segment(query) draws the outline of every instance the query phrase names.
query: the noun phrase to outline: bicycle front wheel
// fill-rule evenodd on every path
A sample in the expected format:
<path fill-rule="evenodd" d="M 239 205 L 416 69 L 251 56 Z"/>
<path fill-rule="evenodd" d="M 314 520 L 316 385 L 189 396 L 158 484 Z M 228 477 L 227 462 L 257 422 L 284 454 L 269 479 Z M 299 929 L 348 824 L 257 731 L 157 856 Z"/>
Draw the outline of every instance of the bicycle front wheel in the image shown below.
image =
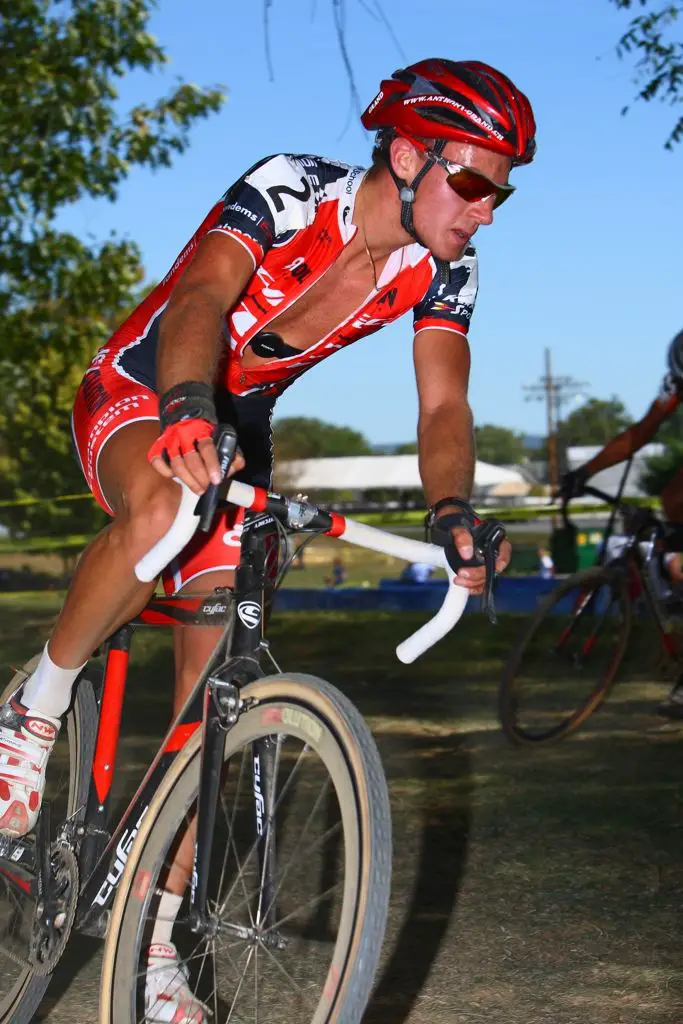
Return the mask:
<path fill-rule="evenodd" d="M 357 709 L 329 683 L 307 675 L 277 675 L 252 682 L 240 692 L 244 710 L 227 735 L 221 798 L 209 873 L 209 922 L 198 931 L 189 930 L 187 893 L 171 934 L 192 991 L 214 1021 L 296 1024 L 360 1021 L 368 999 L 381 948 L 387 915 L 391 865 L 391 823 L 386 782 L 374 740 Z M 130 1024 L 157 1018 L 145 986 L 145 955 L 157 917 L 160 889 L 196 812 L 200 771 L 199 729 L 183 749 L 153 799 L 133 847 L 115 901 L 104 957 L 100 1021 L 107 1024 Z M 266 740 L 272 752 L 266 781 L 264 767 L 254 763 Z"/>
<path fill-rule="evenodd" d="M 502 728 L 509 739 L 516 744 L 539 744 L 565 737 L 577 729 L 596 709 L 607 695 L 625 654 L 631 627 L 631 603 L 624 574 L 617 569 L 595 567 L 575 574 L 562 582 L 543 599 L 512 651 L 504 668 L 499 695 L 499 711 Z"/>

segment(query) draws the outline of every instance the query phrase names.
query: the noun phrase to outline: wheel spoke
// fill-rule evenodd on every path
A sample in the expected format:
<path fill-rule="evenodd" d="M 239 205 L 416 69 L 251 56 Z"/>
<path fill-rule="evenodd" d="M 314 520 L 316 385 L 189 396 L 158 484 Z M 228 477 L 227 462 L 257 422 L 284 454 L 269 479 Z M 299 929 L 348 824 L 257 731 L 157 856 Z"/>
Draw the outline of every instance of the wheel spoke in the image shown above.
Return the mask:
<path fill-rule="evenodd" d="M 270 960 L 287 980 L 294 991 L 300 998 L 303 1004 L 308 1006 L 311 1012 L 315 1012 L 316 1004 L 310 1003 L 308 998 L 301 987 L 286 969 L 281 962 L 265 944 L 261 943 L 260 948 L 266 953 Z"/>
<path fill-rule="evenodd" d="M 338 882 L 321 893 L 317 894 L 293 911 L 282 917 L 268 928 L 263 930 L 261 934 L 265 935 L 274 930 L 278 929 L 286 922 L 294 918 L 325 901 L 332 895 L 342 888 L 342 882 Z"/>
<path fill-rule="evenodd" d="M 284 879 L 300 848 L 305 835 L 319 807 L 328 794 L 331 783 L 328 778 L 323 785 L 320 793 L 313 805 L 306 822 L 302 829 L 294 848 L 285 866 L 280 873 L 280 879 L 277 885 L 271 901 L 263 916 L 266 918 L 282 886 Z M 337 822 L 322 838 L 321 842 L 336 828 L 342 824 Z M 314 847 L 311 847 L 308 852 L 313 852 Z"/>

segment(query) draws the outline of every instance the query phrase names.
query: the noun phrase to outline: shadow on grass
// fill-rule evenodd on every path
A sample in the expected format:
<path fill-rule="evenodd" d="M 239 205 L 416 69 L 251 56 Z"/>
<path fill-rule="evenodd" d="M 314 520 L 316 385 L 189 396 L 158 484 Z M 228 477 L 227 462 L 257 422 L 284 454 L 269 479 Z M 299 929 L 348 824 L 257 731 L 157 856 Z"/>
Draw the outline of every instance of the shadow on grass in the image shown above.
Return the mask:
<path fill-rule="evenodd" d="M 393 886 L 392 912 L 404 918 L 377 983 L 374 994 L 363 1019 L 368 1024 L 400 1024 L 408 1019 L 442 948 L 456 904 L 466 865 L 471 819 L 470 756 L 461 748 L 461 739 L 453 734 L 448 751 L 443 752 L 443 737 L 438 742 L 439 748 L 427 737 L 413 738 L 412 749 L 401 759 L 410 763 L 411 804 L 418 821 L 413 821 L 419 845 L 412 892 L 406 910 L 399 903 L 401 886 Z M 403 815 L 394 815 L 394 852 L 395 856 L 405 840 L 396 827 Z M 395 780 L 389 789 L 401 788 L 401 780 Z M 438 794 L 430 791 L 437 782 Z"/>

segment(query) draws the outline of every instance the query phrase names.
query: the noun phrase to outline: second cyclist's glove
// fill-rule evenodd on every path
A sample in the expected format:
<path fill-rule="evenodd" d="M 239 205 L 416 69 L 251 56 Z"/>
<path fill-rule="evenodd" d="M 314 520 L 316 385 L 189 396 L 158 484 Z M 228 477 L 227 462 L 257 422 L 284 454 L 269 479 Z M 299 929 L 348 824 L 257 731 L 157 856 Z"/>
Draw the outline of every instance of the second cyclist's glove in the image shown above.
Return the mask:
<path fill-rule="evenodd" d="M 575 470 L 568 472 L 562 476 L 560 483 L 560 497 L 565 501 L 580 497 L 584 494 L 584 489 L 588 478 L 583 468 L 580 467 Z"/>
<path fill-rule="evenodd" d="M 212 437 L 217 420 L 212 387 L 202 382 L 189 381 L 177 385 L 165 392 L 160 399 L 160 436 L 150 448 L 147 457 L 150 462 L 160 456 L 168 465 L 171 459 L 197 450 L 199 441 Z"/>

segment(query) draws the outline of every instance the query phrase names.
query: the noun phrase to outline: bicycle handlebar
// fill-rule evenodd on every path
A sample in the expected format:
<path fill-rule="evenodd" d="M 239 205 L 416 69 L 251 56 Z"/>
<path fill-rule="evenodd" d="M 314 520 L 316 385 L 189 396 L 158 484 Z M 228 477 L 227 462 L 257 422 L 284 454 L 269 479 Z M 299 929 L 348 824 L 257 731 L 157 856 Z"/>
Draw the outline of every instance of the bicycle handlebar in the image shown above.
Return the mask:
<path fill-rule="evenodd" d="M 445 599 L 436 615 L 397 647 L 396 654 L 401 662 L 409 665 L 454 627 L 463 613 L 469 594 L 467 589 L 456 585 L 443 548 L 437 545 L 395 535 L 325 510 L 311 504 L 268 493 L 264 489 L 233 480 L 227 488 L 226 501 L 241 507 L 258 511 L 268 510 L 294 528 L 314 523 L 323 527 L 322 532 L 352 544 L 413 562 L 420 561 L 446 570 L 449 584 Z M 199 527 L 203 501 L 183 483 L 176 479 L 182 491 L 180 505 L 171 528 L 135 566 L 136 577 L 142 582 L 153 582 L 169 562 L 180 553 Z"/>
<path fill-rule="evenodd" d="M 587 484 L 582 487 L 581 496 L 591 496 L 619 511 L 626 512 L 632 512 L 636 506 L 633 505 L 628 502 L 623 502 L 620 495 L 611 495 L 597 488 Z M 568 517 L 567 510 L 569 505 L 575 498 L 563 496 L 560 510 L 565 522 L 568 522 Z M 561 496 L 561 492 L 554 496 L 554 500 Z"/>

